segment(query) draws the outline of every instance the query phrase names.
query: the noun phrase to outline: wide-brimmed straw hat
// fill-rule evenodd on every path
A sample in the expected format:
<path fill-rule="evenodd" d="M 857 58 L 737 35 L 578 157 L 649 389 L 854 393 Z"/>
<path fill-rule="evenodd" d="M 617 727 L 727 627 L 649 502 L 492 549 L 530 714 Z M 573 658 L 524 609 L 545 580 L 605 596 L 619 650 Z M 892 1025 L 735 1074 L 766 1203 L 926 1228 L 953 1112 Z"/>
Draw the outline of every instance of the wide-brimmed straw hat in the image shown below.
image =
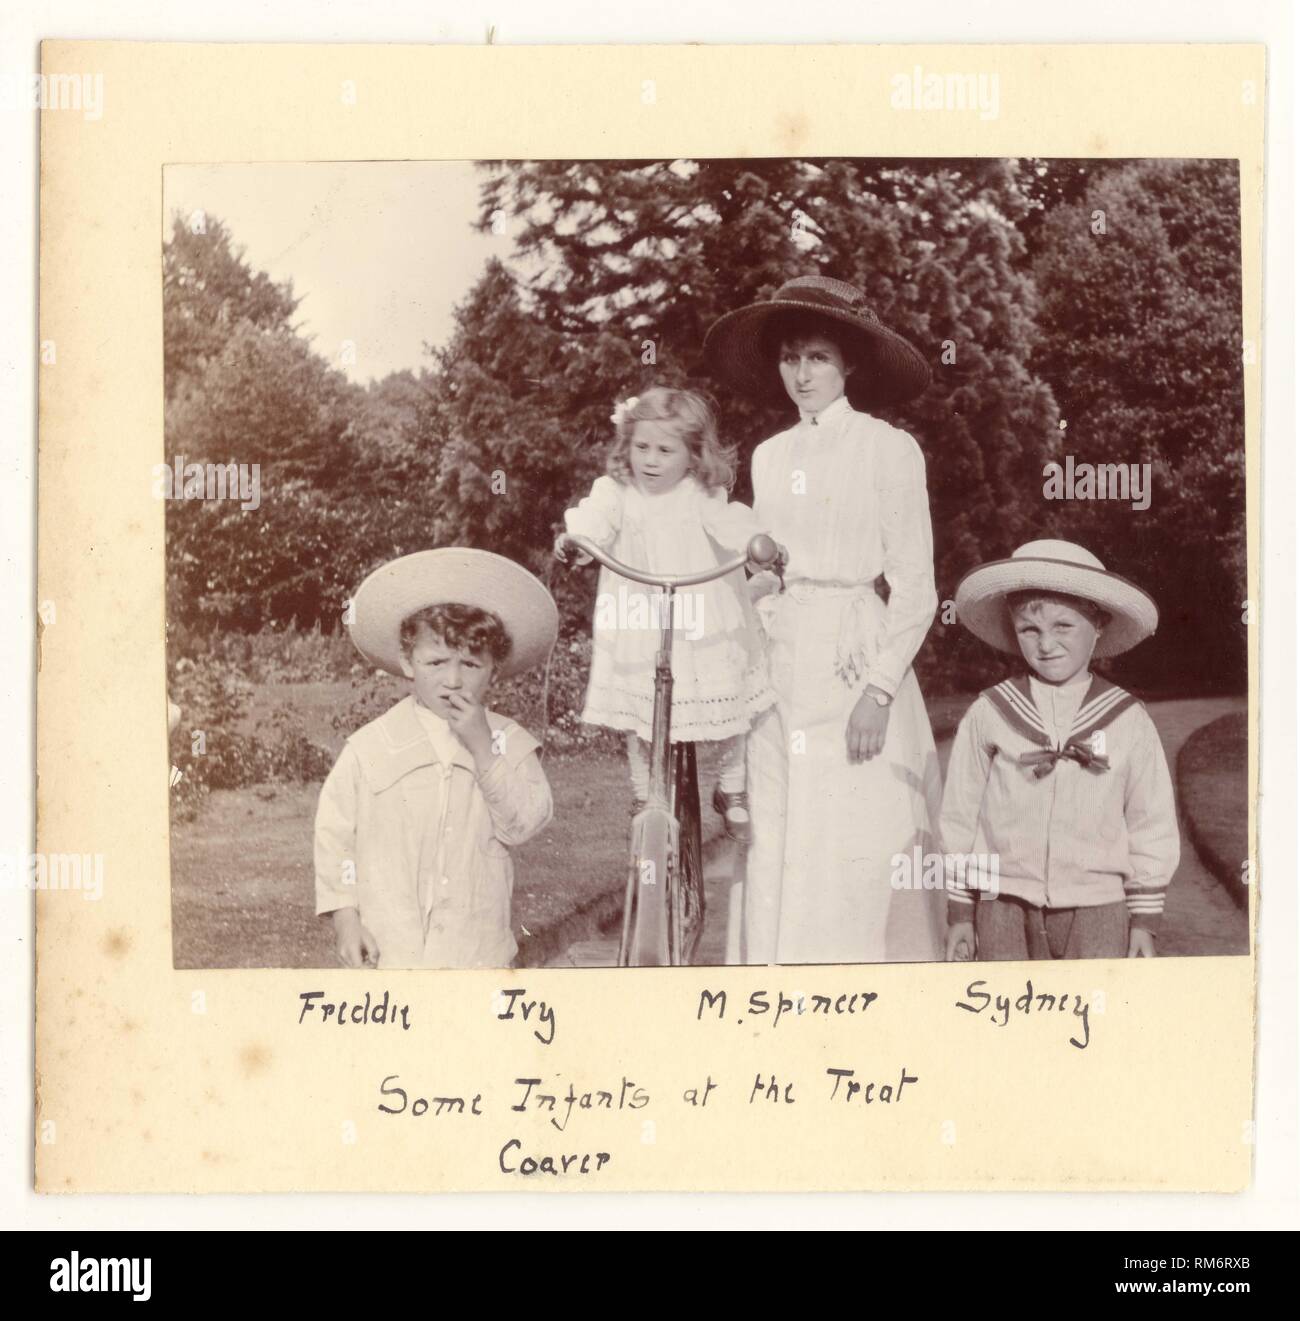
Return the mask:
<path fill-rule="evenodd" d="M 772 318 L 793 313 L 818 315 L 835 324 L 837 342 L 843 343 L 847 363 L 857 368 L 846 379 L 845 393 L 854 405 L 897 403 L 914 397 L 926 388 L 930 379 L 930 365 L 911 343 L 882 323 L 860 290 L 842 281 L 818 275 L 798 277 L 783 284 L 772 298 L 723 315 L 711 326 L 705 336 L 704 351 L 712 370 L 736 389 L 750 395 L 786 397 L 776 361 L 765 352 L 764 331 Z"/>
<path fill-rule="evenodd" d="M 510 638 L 512 648 L 507 658 L 496 666 L 496 677 L 508 678 L 546 661 L 558 632 L 558 611 L 550 592 L 534 575 L 507 557 L 477 549 L 450 547 L 417 552 L 394 560 L 371 572 L 354 595 L 350 637 L 359 650 L 374 666 L 401 676 L 400 628 L 404 619 L 427 606 L 456 603 L 476 607 L 499 616 Z"/>
<path fill-rule="evenodd" d="M 1124 578 L 1106 570 L 1098 558 L 1080 545 L 1060 540 L 1036 540 L 1017 548 L 1010 558 L 986 563 L 969 572 L 956 589 L 956 608 L 959 620 L 982 640 L 1005 652 L 1020 653 L 1005 601 L 1007 594 L 1029 589 L 1063 594 L 1093 602 L 1110 614 L 1093 654 L 1098 658 L 1121 654 L 1154 633 L 1158 623 L 1158 607 L 1147 593 Z"/>

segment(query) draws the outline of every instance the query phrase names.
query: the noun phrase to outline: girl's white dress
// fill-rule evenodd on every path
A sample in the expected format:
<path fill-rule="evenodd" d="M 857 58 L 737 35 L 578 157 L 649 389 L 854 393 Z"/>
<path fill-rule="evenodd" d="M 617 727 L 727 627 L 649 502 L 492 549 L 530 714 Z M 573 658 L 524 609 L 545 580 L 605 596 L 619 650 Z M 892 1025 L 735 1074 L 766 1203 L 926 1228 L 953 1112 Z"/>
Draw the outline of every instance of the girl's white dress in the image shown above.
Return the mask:
<path fill-rule="evenodd" d="M 759 630 L 741 569 L 723 578 L 676 592 L 671 735 L 673 742 L 721 740 L 749 730 L 755 716 L 774 702 Z M 707 490 L 689 474 L 670 491 L 651 495 L 606 475 L 596 480 L 589 495 L 564 515 L 568 533 L 587 537 L 630 566 L 665 575 L 703 571 L 741 553 L 760 528 L 749 506 L 728 501 L 722 489 Z M 580 717 L 585 721 L 651 738 L 655 663 L 666 599 L 655 589 L 621 577 L 601 567 L 594 618 L 592 663 L 586 702 Z"/>
<path fill-rule="evenodd" d="M 844 397 L 759 446 L 752 459 L 756 518 L 790 553 L 787 592 L 763 596 L 757 607 L 766 631 L 776 705 L 758 719 L 747 743 L 747 774 L 754 838 L 732 889 L 727 962 L 752 964 L 841 963 L 942 959 L 946 903 L 941 888 L 920 888 L 927 869 L 915 863 L 933 850 L 942 787 L 932 731 L 911 663 L 936 613 L 932 540 L 923 456 L 912 437 L 880 420 L 854 411 Z M 850 763 L 845 738 L 848 718 L 868 682 L 893 695 L 884 751 L 868 762 Z M 882 572 L 891 588 L 888 606 L 873 587 Z"/>

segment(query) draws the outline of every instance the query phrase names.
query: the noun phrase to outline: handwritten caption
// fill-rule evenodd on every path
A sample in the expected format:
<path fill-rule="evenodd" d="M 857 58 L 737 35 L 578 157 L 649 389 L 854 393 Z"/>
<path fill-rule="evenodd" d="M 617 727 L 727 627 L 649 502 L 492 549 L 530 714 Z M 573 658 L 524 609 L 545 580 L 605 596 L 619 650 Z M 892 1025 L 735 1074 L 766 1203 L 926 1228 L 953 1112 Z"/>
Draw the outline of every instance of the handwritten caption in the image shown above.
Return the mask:
<path fill-rule="evenodd" d="M 753 1109 L 800 1106 L 807 1111 L 844 1106 L 895 1111 L 923 1082 L 903 1061 L 872 1062 L 823 1056 L 811 1077 L 763 1068 L 716 1079 L 711 1072 L 684 1087 L 651 1088 L 625 1073 L 596 1085 L 558 1075 L 516 1074 L 498 1091 L 482 1087 L 428 1088 L 390 1071 L 378 1081 L 373 1098 L 374 1109 L 387 1119 L 457 1121 L 502 1120 L 514 1115 L 533 1117 L 563 1135 L 587 1113 L 632 1114 L 658 1103 L 704 1109 L 718 1092 Z M 805 992 L 759 989 L 742 994 L 708 986 L 691 993 L 694 1022 L 703 1030 L 728 1023 L 789 1031 L 792 1025 L 845 1020 L 868 1024 L 881 1016 L 879 993 L 866 989 Z M 1062 1016 L 1071 1029 L 1067 1044 L 1082 1051 L 1091 1041 L 1088 998 L 1074 992 L 1036 990 L 1028 979 L 1023 990 L 1000 990 L 979 978 L 968 983 L 951 1003 L 953 1009 L 1003 1028 L 1020 1019 Z M 329 998 L 323 989 L 299 992 L 298 1024 L 315 1027 L 374 1029 L 402 1035 L 415 1029 L 414 1010 L 386 989 L 353 1000 Z M 597 1176 L 614 1162 L 614 1154 L 595 1145 L 588 1150 L 540 1150 L 537 1137 L 530 1139 L 511 1132 L 496 1148 L 496 1167 L 503 1176 Z M 525 1029 L 543 1047 L 555 1045 L 561 1020 L 555 1004 L 529 994 L 526 986 L 500 989 L 493 998 L 494 1020 Z M 863 1039 L 863 1054 L 870 1046 L 869 1030 Z"/>

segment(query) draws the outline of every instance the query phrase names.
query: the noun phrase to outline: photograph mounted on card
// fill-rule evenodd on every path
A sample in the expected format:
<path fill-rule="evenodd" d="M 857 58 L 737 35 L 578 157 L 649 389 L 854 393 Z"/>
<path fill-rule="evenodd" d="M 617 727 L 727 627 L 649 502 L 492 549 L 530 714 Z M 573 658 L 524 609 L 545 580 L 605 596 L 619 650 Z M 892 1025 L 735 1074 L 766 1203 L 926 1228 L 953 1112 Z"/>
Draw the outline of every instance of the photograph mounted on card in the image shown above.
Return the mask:
<path fill-rule="evenodd" d="M 792 159 L 244 164 L 166 167 L 162 256 L 168 498 L 169 698 L 183 713 L 172 747 L 173 934 L 177 966 L 531 967 L 880 962 L 1249 952 L 1241 865 L 1248 851 L 1246 541 L 1238 164 L 1233 160 Z M 734 213 L 761 180 L 767 267 L 733 248 Z M 1198 374 L 1204 389 L 1154 385 L 1134 363 L 1159 345 L 1171 383 Z M 381 226 L 410 239 L 355 263 L 355 235 Z M 899 250 L 887 267 L 860 259 L 888 233 Z M 1202 309 L 1198 333 L 1174 333 L 1189 297 Z M 256 267 L 252 251 L 277 254 L 283 279 Z"/>
<path fill-rule="evenodd" d="M 283 58 L 275 49 L 52 44 L 45 62 L 102 73 L 105 113 L 94 125 L 43 117 L 42 329 L 60 353 L 42 377 L 42 597 L 60 607 L 42 642 L 40 850 L 101 858 L 94 904 L 39 886 L 38 1183 L 48 1189 L 1239 1188 L 1249 1179 L 1252 1096 L 1261 149 L 1257 48 L 1053 48 L 1051 79 L 1028 48 L 408 49 L 300 48 L 313 79 L 279 84 L 297 112 L 257 119 Z M 1140 57 L 1173 89 L 1215 87 L 1218 110 L 1172 121 L 1149 105 L 1120 116 L 1099 89 L 1121 85 Z M 115 749 L 111 776 L 54 774 L 59 747 L 84 733 Z M 849 61 L 882 106 L 869 139 L 828 72 Z M 521 121 L 527 86 L 582 72 L 575 103 Z M 213 119 L 186 98 L 257 69 L 252 100 Z M 90 360 L 86 286 L 118 307 L 119 333 Z M 92 1114 L 72 1089 L 72 1049 L 119 1101 Z M 489 69 L 505 99 L 471 122 L 449 112 Z M 1177 1130 L 1125 1106 L 1133 1092 L 1178 1105 Z M 90 683 L 85 656 L 109 651 L 138 661 Z M 140 481 L 105 503 L 98 483 L 133 463 Z M 131 167 L 107 173 L 116 133 Z"/>

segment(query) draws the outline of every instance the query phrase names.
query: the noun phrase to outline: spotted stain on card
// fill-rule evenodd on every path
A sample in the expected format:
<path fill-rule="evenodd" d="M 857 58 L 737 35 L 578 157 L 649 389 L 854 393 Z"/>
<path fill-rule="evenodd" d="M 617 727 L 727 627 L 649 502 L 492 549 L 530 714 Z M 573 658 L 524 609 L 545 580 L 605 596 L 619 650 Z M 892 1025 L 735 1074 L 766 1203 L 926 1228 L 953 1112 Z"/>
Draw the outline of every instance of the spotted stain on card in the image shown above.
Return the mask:
<path fill-rule="evenodd" d="M 129 933 L 124 929 L 118 929 L 109 933 L 105 938 L 103 944 L 104 953 L 115 958 L 124 958 L 131 948 L 131 939 Z"/>
<path fill-rule="evenodd" d="M 809 127 L 807 117 L 801 114 L 783 114 L 778 117 L 777 126 L 783 142 L 789 149 L 794 150 L 808 137 Z"/>
<path fill-rule="evenodd" d="M 271 1061 L 271 1055 L 269 1049 L 261 1043 L 250 1043 L 241 1049 L 239 1059 L 242 1073 L 245 1078 L 250 1078 L 267 1070 Z"/>

